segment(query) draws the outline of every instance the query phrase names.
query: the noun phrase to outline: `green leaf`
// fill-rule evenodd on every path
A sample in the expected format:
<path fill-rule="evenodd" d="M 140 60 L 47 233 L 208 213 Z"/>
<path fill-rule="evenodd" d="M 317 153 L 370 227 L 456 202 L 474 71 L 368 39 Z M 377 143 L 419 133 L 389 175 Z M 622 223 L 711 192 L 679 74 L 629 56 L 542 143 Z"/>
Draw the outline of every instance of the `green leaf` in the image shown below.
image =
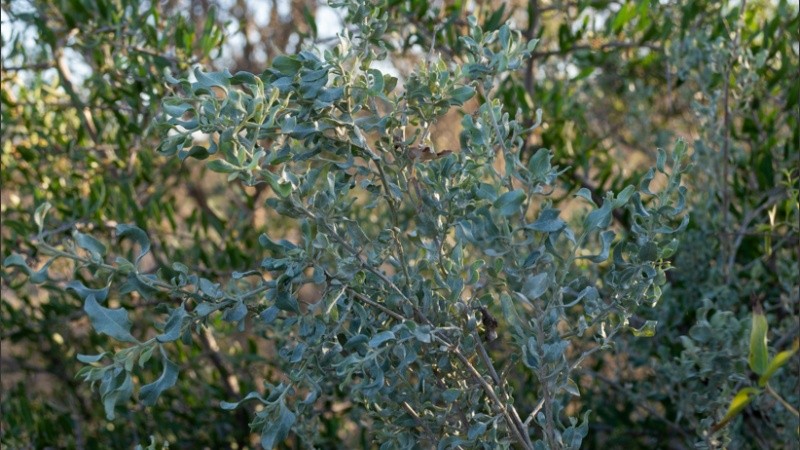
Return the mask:
<path fill-rule="evenodd" d="M 273 69 L 286 76 L 293 76 L 299 71 L 302 66 L 302 62 L 298 60 L 297 56 L 288 56 L 282 55 L 277 57 L 273 60 L 272 67 Z"/>
<path fill-rule="evenodd" d="M 275 300 L 275 306 L 281 310 L 293 312 L 298 313 L 300 312 L 299 305 L 297 299 L 294 295 L 287 291 L 282 290 L 277 293 Z"/>
<path fill-rule="evenodd" d="M 132 381 L 129 373 L 119 368 L 105 372 L 101 386 L 102 398 L 107 420 L 114 420 L 115 416 L 114 407 L 118 404 L 122 404 L 131 396 L 133 389 Z"/>
<path fill-rule="evenodd" d="M 85 300 L 88 296 L 93 295 L 95 299 L 101 302 L 105 301 L 108 296 L 110 285 L 104 288 L 100 289 L 91 289 L 87 287 L 81 282 L 77 280 L 73 280 L 65 286 L 65 290 L 74 290 L 82 300 Z"/>
<path fill-rule="evenodd" d="M 140 246 L 140 251 L 135 260 L 137 265 L 137 267 L 141 260 L 150 250 L 150 242 L 145 232 L 139 228 L 133 225 L 123 224 L 119 224 L 116 228 L 118 239 L 129 238 L 131 239 Z"/>
<path fill-rule="evenodd" d="M 611 218 L 612 206 L 613 202 L 609 196 L 607 196 L 603 204 L 603 206 L 598 209 L 591 211 L 587 216 L 584 225 L 587 232 L 598 228 L 604 228 L 608 226 Z"/>
<path fill-rule="evenodd" d="M 225 304 L 214 303 L 208 302 L 202 302 L 194 308 L 193 313 L 198 317 L 205 317 L 213 312 L 218 310 L 225 306 Z"/>
<path fill-rule="evenodd" d="M 766 385 L 768 381 L 776 371 L 787 363 L 795 353 L 797 353 L 800 348 L 800 340 L 795 339 L 791 348 L 788 350 L 783 351 L 779 353 L 771 360 L 766 369 L 759 379 L 758 385 L 762 387 Z"/>
<path fill-rule="evenodd" d="M 158 342 L 171 342 L 176 340 L 181 336 L 183 324 L 188 315 L 182 303 L 180 306 L 173 309 L 164 327 L 164 332 L 156 337 Z"/>
<path fill-rule="evenodd" d="M 92 325 L 97 332 L 107 335 L 119 341 L 137 343 L 139 341 L 130 334 L 130 329 L 132 324 L 128 318 L 128 314 L 126 310 L 122 308 L 113 309 L 102 307 L 97 301 L 93 295 L 89 295 L 86 299 L 84 305 L 84 310 L 90 318 Z"/>
<path fill-rule="evenodd" d="M 265 171 L 264 175 L 267 182 L 276 194 L 283 198 L 287 197 L 291 194 L 292 190 L 292 186 L 290 183 L 280 182 L 278 175 L 268 171 Z"/>
<path fill-rule="evenodd" d="M 105 246 L 93 237 L 76 231 L 73 235 L 77 246 L 86 250 L 89 252 L 92 261 L 98 263 L 102 262 L 106 252 Z"/>
<path fill-rule="evenodd" d="M 271 449 L 285 440 L 292 427 L 296 420 L 296 415 L 286 407 L 284 401 L 281 399 L 278 417 L 277 421 L 267 421 L 262 429 L 261 444 L 264 449 Z"/>
<path fill-rule="evenodd" d="M 90 355 L 78 354 L 77 357 L 78 361 L 88 364 L 99 362 L 101 360 L 107 355 L 107 351 L 97 355 Z"/>
<path fill-rule="evenodd" d="M 531 176 L 534 183 L 542 183 L 547 182 L 552 168 L 551 164 L 552 154 L 549 150 L 542 148 L 537 151 L 531 158 L 528 164 L 528 168 L 531 173 Z"/>
<path fill-rule="evenodd" d="M 162 356 L 163 370 L 161 376 L 152 383 L 142 386 L 139 392 L 139 398 L 142 403 L 148 406 L 154 405 L 161 393 L 175 384 L 177 380 L 179 371 L 179 367 L 168 359 L 162 349 Z"/>
<path fill-rule="evenodd" d="M 392 331 L 388 330 L 387 331 L 383 331 L 379 333 L 374 336 L 369 340 L 368 345 L 373 348 L 377 348 L 378 347 L 385 342 L 395 339 L 395 335 Z"/>
<path fill-rule="evenodd" d="M 647 320 L 641 327 L 637 329 L 633 327 L 629 327 L 632 333 L 635 337 L 651 337 L 655 336 L 656 328 L 658 322 L 653 320 Z"/>
<path fill-rule="evenodd" d="M 609 256 L 611 243 L 613 242 L 615 235 L 614 231 L 607 230 L 600 233 L 601 246 L 602 245 L 600 253 L 595 255 L 581 256 L 576 259 L 587 259 L 595 263 L 600 263 L 608 259 Z"/>
<path fill-rule="evenodd" d="M 470 86 L 463 86 L 453 90 L 452 94 L 452 99 L 450 103 L 453 105 L 459 106 L 462 105 L 470 99 L 475 95 L 475 89 Z"/>
<path fill-rule="evenodd" d="M 751 369 L 756 374 L 761 375 L 765 373 L 768 365 L 768 356 L 767 339 L 768 325 L 766 317 L 759 303 L 754 308 L 752 316 L 752 326 L 751 330 L 748 362 Z"/>
<path fill-rule="evenodd" d="M 532 301 L 539 298 L 547 291 L 549 284 L 548 274 L 546 272 L 531 276 L 527 278 L 523 286 L 523 293 L 527 299 Z"/>
<path fill-rule="evenodd" d="M 711 428 L 711 433 L 715 433 L 721 429 L 750 403 L 751 401 L 762 392 L 758 389 L 753 387 L 745 387 L 736 394 L 722 420 L 721 420 Z"/>
<path fill-rule="evenodd" d="M 219 173 L 233 173 L 237 172 L 242 169 L 222 159 L 216 159 L 206 163 L 209 170 Z"/>
<path fill-rule="evenodd" d="M 579 190 L 575 195 L 576 197 L 580 197 L 585 199 L 586 200 L 592 205 L 596 207 L 597 206 L 592 197 L 591 191 L 588 189 L 584 187 Z"/>
<path fill-rule="evenodd" d="M 222 316 L 222 320 L 229 322 L 238 323 L 242 321 L 246 316 L 248 311 L 247 307 L 243 301 L 239 300 L 231 307 L 225 310 Z"/>
<path fill-rule="evenodd" d="M 626 24 L 636 15 L 636 2 L 627 3 L 622 6 L 617 14 L 614 18 L 611 24 L 611 28 L 613 33 L 618 33 L 622 28 Z"/>
<path fill-rule="evenodd" d="M 227 92 L 227 88 L 230 87 L 230 79 L 232 76 L 227 69 L 221 72 L 203 72 L 199 67 L 194 69 L 194 72 L 197 82 L 192 85 L 195 90 L 206 91 L 210 91 L 210 88 L 215 87 L 221 88 Z"/>
<path fill-rule="evenodd" d="M 502 310 L 503 312 L 503 316 L 508 322 L 515 330 L 518 334 L 522 334 L 521 320 L 517 312 L 513 302 L 510 296 L 503 292 L 500 296 Z"/>
<path fill-rule="evenodd" d="M 186 112 L 194 108 L 189 104 L 184 102 L 180 99 L 173 99 L 171 98 L 166 100 L 162 104 L 162 108 L 164 112 L 173 117 L 179 118 L 183 116 Z"/>
<path fill-rule="evenodd" d="M 568 378 L 566 383 L 563 386 L 566 391 L 573 396 L 578 397 L 580 397 L 580 392 L 578 387 L 575 381 L 570 378 Z"/>
<path fill-rule="evenodd" d="M 38 234 L 41 235 L 43 231 L 44 226 L 44 222 L 47 212 L 51 209 L 52 205 L 48 202 L 45 202 L 37 207 L 34 213 L 34 222 L 37 226 L 38 230 Z"/>
<path fill-rule="evenodd" d="M 442 393 L 442 397 L 446 403 L 452 403 L 456 401 L 460 395 L 461 391 L 459 389 L 451 388 L 446 390 Z"/>
<path fill-rule="evenodd" d="M 665 173 L 666 156 L 667 156 L 665 151 L 663 149 L 659 148 L 657 151 L 657 155 L 656 166 L 657 170 L 662 173 Z"/>
<path fill-rule="evenodd" d="M 500 214 L 507 217 L 519 212 L 522 204 L 526 200 L 526 195 L 524 191 L 520 189 L 515 189 L 515 190 L 507 192 L 497 198 L 493 206 L 499 210 Z"/>
<path fill-rule="evenodd" d="M 265 310 L 258 316 L 264 323 L 268 325 L 275 321 L 278 316 L 280 309 L 275 306 L 271 306 Z"/>
<path fill-rule="evenodd" d="M 258 399 L 263 404 L 267 404 L 266 400 L 262 397 L 260 393 L 253 391 L 246 396 L 238 402 L 233 402 L 221 401 L 219 404 L 222 409 L 227 410 L 232 410 L 238 407 L 242 403 L 249 400 L 254 399 Z"/>
<path fill-rule="evenodd" d="M 13 253 L 4 260 L 3 265 L 6 267 L 18 267 L 28 276 L 31 283 L 40 284 L 48 280 L 48 271 L 49 267 L 55 260 L 55 258 L 48 260 L 41 269 L 35 271 L 27 265 L 24 257 L 17 253 Z"/>
<path fill-rule="evenodd" d="M 559 218 L 560 211 L 557 209 L 547 208 L 542 210 L 535 222 L 526 226 L 525 228 L 537 231 L 550 233 L 560 231 L 566 226 L 565 222 Z"/>

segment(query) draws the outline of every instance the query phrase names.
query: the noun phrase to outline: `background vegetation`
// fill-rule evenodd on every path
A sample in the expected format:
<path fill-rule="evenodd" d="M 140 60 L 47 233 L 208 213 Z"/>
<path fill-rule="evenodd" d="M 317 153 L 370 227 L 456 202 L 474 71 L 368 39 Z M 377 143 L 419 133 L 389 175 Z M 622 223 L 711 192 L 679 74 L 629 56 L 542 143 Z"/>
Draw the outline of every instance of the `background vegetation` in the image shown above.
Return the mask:
<path fill-rule="evenodd" d="M 656 306 L 633 304 L 611 322 L 620 331 L 602 339 L 573 340 L 563 349 L 566 362 L 602 344 L 607 351 L 588 354 L 558 394 L 547 394 L 561 403 L 548 414 L 572 428 L 583 448 L 790 448 L 797 441 L 800 361 L 791 352 L 800 332 L 800 85 L 797 82 L 800 47 L 797 3 L 785 1 L 342 2 L 339 9 L 315 2 L 215 2 L 202 0 L 155 2 L 89 0 L 89 1 L 2 1 L 2 445 L 12 448 L 128 448 L 148 444 L 151 436 L 176 448 L 258 447 L 266 426 L 287 417 L 280 409 L 271 420 L 248 404 L 229 412 L 219 402 L 237 402 L 251 392 L 273 392 L 291 371 L 286 344 L 297 345 L 270 325 L 262 304 L 247 304 L 250 313 L 231 321 L 233 312 L 207 318 L 208 327 L 197 327 L 192 342 L 169 345 L 169 361 L 180 368 L 175 385 L 164 390 L 154 404 L 132 398 L 114 409 L 115 418 L 108 420 L 108 400 L 76 376 L 90 366 L 76 357 L 123 349 L 119 341 L 97 332 L 83 310 L 87 295 L 101 295 L 105 282 L 91 264 L 74 267 L 63 259 L 49 263 L 44 241 L 92 258 L 100 242 L 111 243 L 111 253 L 135 261 L 140 247 L 117 242 L 120 223 L 146 230 L 151 250 L 136 263 L 140 272 L 178 279 L 182 273 L 200 280 L 228 281 L 233 273 L 258 268 L 264 258 L 280 259 L 281 238 L 298 244 L 304 237 L 298 221 L 280 214 L 281 183 L 258 171 L 250 180 L 227 182 L 229 173 L 200 160 L 202 151 L 174 142 L 182 114 L 168 108 L 209 99 L 197 87 L 167 81 L 186 78 L 198 64 L 203 73 L 251 72 L 274 82 L 292 62 L 278 57 L 314 47 L 336 49 L 340 41 L 330 33 L 330 17 L 342 16 L 362 59 L 397 77 L 398 91 L 435 85 L 440 73 L 453 76 L 450 87 L 421 89 L 408 131 L 433 152 L 455 151 L 419 168 L 418 178 L 436 185 L 436 171 L 453 162 L 463 164 L 478 135 L 461 138 L 470 123 L 490 123 L 498 110 L 510 113 L 508 133 L 486 134 L 500 155 L 505 144 L 514 147 L 519 162 L 529 170 L 540 148 L 552 151 L 541 186 L 561 218 L 580 229 L 588 203 L 576 200 L 576 192 L 603 206 L 605 193 L 640 185 L 650 165 L 661 165 L 658 148 L 670 148 L 683 137 L 692 156 L 692 171 L 681 179 L 691 220 L 679 236 L 680 246 L 671 257 L 669 240 L 658 241 L 660 262 L 666 270 Z M 306 412 L 317 422 L 298 422 L 284 448 L 377 448 L 394 428 L 384 428 L 380 419 L 412 431 L 423 426 L 407 419 L 410 412 L 389 408 L 383 418 L 343 385 L 330 387 Z M 411 434 L 429 445 L 489 448 L 510 443 L 510 428 L 504 419 L 490 420 L 482 397 L 474 400 L 462 392 L 468 431 L 486 438 L 468 443 L 443 438 L 458 435 L 450 424 Z M 474 61 L 475 50 L 463 36 L 481 44 L 469 16 L 487 37 L 509 24 L 537 46 L 492 50 L 509 57 L 488 62 L 487 85 L 452 75 Z M 136 336 L 177 314 L 164 293 L 141 294 L 146 288 L 114 285 L 110 300 L 128 309 Z M 533 366 L 519 346 L 509 310 L 486 300 L 487 312 L 497 319 L 498 342 L 486 344 L 491 357 L 502 372 L 506 367 Z M 547 384 L 537 372 L 510 371 L 504 384 L 523 418 L 535 410 Z M 587 280 L 604 280 L 602 294 L 609 294 L 614 265 L 600 260 L 565 268 L 576 287 Z M 640 237 L 636 208 L 616 209 L 606 225 L 622 238 Z M 576 442 L 547 436 L 549 426 L 535 417 L 530 436 L 555 449 Z M 162 365 L 146 364 L 133 375 L 138 389 L 162 374 Z M 512 196 L 494 200 L 493 221 L 516 215 Z M 767 363 L 758 363 L 784 354 L 786 364 L 770 378 L 768 386 L 758 383 Z M 319 284 L 292 292 L 304 306 L 326 295 Z M 729 422 L 722 424 L 736 393 L 744 392 L 748 402 Z M 395 212 L 396 227 L 425 219 L 418 211 Z M 493 326 L 475 309 L 474 320 L 484 333 Z M 45 201 L 52 205 L 40 234 L 41 208 Z M 425 103 L 451 101 L 441 110 L 425 111 Z M 498 174 L 509 169 L 511 159 L 498 157 Z M 510 188 L 536 188 L 535 180 L 519 181 Z M 769 345 L 764 351 L 756 328 L 767 333 Z M 411 240 L 404 248 L 419 250 L 424 243 Z M 301 131 L 284 131 L 308 145 Z M 277 265 L 263 268 L 272 276 L 283 269 Z M 383 145 L 396 152 L 389 132 Z M 397 180 L 406 168 L 397 158 Z M 408 254 L 409 260 L 425 260 L 424 254 Z M 495 276 L 514 286 L 509 274 Z M 510 257 L 490 255 L 513 266 Z M 407 124 L 383 124 L 390 131 Z M 313 108 L 301 102 L 286 107 Z M 335 179 L 341 192 L 347 180 Z"/>

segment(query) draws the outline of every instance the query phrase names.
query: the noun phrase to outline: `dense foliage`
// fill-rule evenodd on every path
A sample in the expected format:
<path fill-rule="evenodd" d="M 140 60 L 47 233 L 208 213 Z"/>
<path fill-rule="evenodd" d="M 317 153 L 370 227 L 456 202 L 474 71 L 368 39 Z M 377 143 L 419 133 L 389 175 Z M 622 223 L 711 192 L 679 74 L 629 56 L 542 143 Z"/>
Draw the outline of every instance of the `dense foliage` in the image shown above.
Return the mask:
<path fill-rule="evenodd" d="M 100 0 L 80 2 L 4 1 L 2 94 L 3 346 L 2 443 L 14 447 L 128 448 L 134 444 L 188 447 L 575 448 L 781 448 L 798 439 L 800 155 L 797 6 L 786 2 L 609 2 L 476 4 L 350 0 L 330 3 L 346 16 L 345 29 L 335 40 L 318 37 L 313 4 L 301 3 L 263 29 L 293 23 L 260 69 L 223 43 L 221 18 L 238 20 L 247 46 L 254 26 L 245 3 L 183 14 L 180 5 Z M 251 72 L 214 67 L 225 62 Z"/>

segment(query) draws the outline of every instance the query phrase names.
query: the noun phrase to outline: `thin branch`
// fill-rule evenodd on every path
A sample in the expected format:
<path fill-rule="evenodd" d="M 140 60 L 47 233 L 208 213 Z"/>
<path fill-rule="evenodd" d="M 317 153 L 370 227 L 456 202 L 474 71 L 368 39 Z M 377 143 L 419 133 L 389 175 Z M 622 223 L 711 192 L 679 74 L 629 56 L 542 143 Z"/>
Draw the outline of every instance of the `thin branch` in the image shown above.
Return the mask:
<path fill-rule="evenodd" d="M 777 392 L 776 393 L 768 383 L 765 387 L 767 392 L 779 402 L 783 406 L 794 415 L 800 417 L 800 412 L 779 395 Z"/>
<path fill-rule="evenodd" d="M 2 71 L 11 72 L 23 71 L 30 70 L 37 71 L 49 69 L 56 67 L 53 61 L 48 61 L 37 63 L 25 64 L 18 66 L 7 66 L 3 65 L 1 66 Z"/>
<path fill-rule="evenodd" d="M 646 48 L 655 51 L 660 51 L 663 49 L 659 45 L 647 43 L 627 42 L 616 41 L 603 44 L 598 47 L 586 44 L 584 45 L 575 45 L 565 49 L 559 49 L 535 52 L 531 53 L 531 59 L 546 58 L 552 56 L 562 56 L 576 51 L 587 50 L 592 50 L 605 51 L 615 49 Z"/>

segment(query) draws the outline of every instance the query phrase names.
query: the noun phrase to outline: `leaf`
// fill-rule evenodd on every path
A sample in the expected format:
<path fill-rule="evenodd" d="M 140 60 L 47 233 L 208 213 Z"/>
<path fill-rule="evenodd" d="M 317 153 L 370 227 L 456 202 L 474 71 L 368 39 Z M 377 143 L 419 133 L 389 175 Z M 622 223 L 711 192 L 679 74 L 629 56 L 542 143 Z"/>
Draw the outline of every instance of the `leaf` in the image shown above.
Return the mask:
<path fill-rule="evenodd" d="M 221 173 L 234 173 L 240 171 L 240 168 L 222 159 L 216 159 L 207 163 L 208 169 L 214 172 Z"/>
<path fill-rule="evenodd" d="M 527 299 L 532 301 L 542 296 L 547 290 L 549 286 L 548 274 L 545 272 L 527 278 L 523 286 L 523 293 Z"/>
<path fill-rule="evenodd" d="M 615 199 L 613 204 L 613 208 L 618 208 L 626 204 L 630 199 L 636 191 L 634 186 L 629 185 L 617 194 L 617 198 Z"/>
<path fill-rule="evenodd" d="M 182 326 L 188 315 L 182 303 L 180 306 L 173 309 L 164 327 L 164 332 L 156 337 L 158 342 L 171 342 L 177 340 L 182 333 Z"/>
<path fill-rule="evenodd" d="M 232 410 L 238 407 L 242 403 L 249 400 L 253 399 L 257 399 L 261 401 L 261 403 L 266 404 L 266 400 L 262 397 L 260 393 L 253 391 L 246 396 L 238 402 L 233 402 L 221 401 L 219 404 L 222 409 L 227 410 Z"/>
<path fill-rule="evenodd" d="M 199 317 L 205 317 L 211 313 L 218 310 L 224 306 L 224 304 L 220 304 L 208 302 L 202 302 L 194 308 L 193 313 Z"/>
<path fill-rule="evenodd" d="M 570 377 L 565 384 L 563 386 L 566 391 L 573 396 L 578 397 L 580 397 L 580 392 L 578 387 L 574 380 L 573 381 Z"/>
<path fill-rule="evenodd" d="M 758 389 L 753 387 L 745 387 L 736 394 L 722 420 L 716 424 L 712 426 L 711 431 L 712 434 L 720 430 L 721 429 L 740 412 L 757 396 L 762 392 Z"/>
<path fill-rule="evenodd" d="M 74 290 L 82 300 L 85 300 L 88 296 L 93 295 L 95 299 L 101 302 L 105 301 L 108 296 L 110 285 L 104 288 L 100 289 L 91 289 L 87 287 L 81 282 L 77 280 L 73 280 L 65 286 L 65 290 Z"/>
<path fill-rule="evenodd" d="M 585 227 L 588 232 L 597 228 L 604 228 L 608 226 L 610 221 L 612 209 L 612 203 L 613 203 L 608 195 L 600 208 L 593 211 L 588 214 L 585 221 Z"/>
<path fill-rule="evenodd" d="M 13 251 L 3 262 L 3 267 L 18 267 L 22 269 L 26 274 L 30 276 L 33 271 L 28 265 L 23 256 Z"/>
<path fill-rule="evenodd" d="M 581 256 L 576 259 L 587 259 L 595 263 L 600 263 L 608 259 L 610 250 L 610 246 L 615 236 L 614 232 L 610 230 L 606 230 L 600 234 L 600 238 L 602 246 L 600 253 L 595 255 Z"/>
<path fill-rule="evenodd" d="M 783 351 L 779 353 L 771 360 L 766 369 L 759 379 L 759 386 L 762 387 L 766 385 L 768 381 L 777 370 L 788 362 L 792 356 L 800 350 L 800 340 L 795 339 L 791 348 L 788 350 Z"/>
<path fill-rule="evenodd" d="M 377 348 L 378 347 L 385 342 L 395 339 L 395 335 L 392 331 L 388 330 L 387 331 L 383 331 L 375 335 L 369 340 L 368 345 L 373 348 Z"/>
<path fill-rule="evenodd" d="M 296 415 L 286 407 L 284 402 L 281 400 L 279 411 L 278 420 L 274 422 L 270 421 L 266 422 L 262 431 L 261 440 L 261 444 L 264 449 L 271 449 L 285 440 L 292 427 L 296 420 Z"/>
<path fill-rule="evenodd" d="M 168 359 L 162 349 L 162 354 L 163 370 L 161 375 L 158 379 L 151 383 L 141 387 L 139 394 L 139 398 L 142 403 L 148 406 L 154 405 L 161 393 L 175 384 L 177 380 L 179 371 L 179 367 Z"/>
<path fill-rule="evenodd" d="M 531 173 L 532 179 L 534 183 L 542 183 L 546 182 L 551 171 L 551 164 L 552 154 L 549 150 L 542 148 L 537 151 L 531 158 L 528 164 L 528 168 Z"/>
<path fill-rule="evenodd" d="M 461 391 L 459 389 L 452 388 L 445 390 L 442 394 L 442 398 L 444 399 L 446 403 L 452 403 L 456 401 L 460 395 Z"/>
<path fill-rule="evenodd" d="M 467 439 L 473 440 L 485 433 L 487 428 L 487 424 L 483 422 L 475 422 L 469 429 L 467 435 Z"/>
<path fill-rule="evenodd" d="M 663 149 L 660 148 L 656 151 L 658 152 L 657 156 L 656 167 L 659 172 L 664 173 L 665 173 L 666 153 Z"/>
<path fill-rule="evenodd" d="M 278 176 L 271 172 L 267 171 L 263 173 L 267 182 L 275 193 L 277 193 L 280 197 L 285 198 L 289 196 L 292 191 L 292 187 L 291 183 L 280 182 Z"/>
<path fill-rule="evenodd" d="M 222 316 L 223 321 L 238 323 L 246 317 L 248 311 L 247 307 L 243 301 L 239 299 L 234 306 L 225 310 Z"/>
<path fill-rule="evenodd" d="M 56 259 L 55 257 L 47 261 L 38 271 L 34 271 L 31 267 L 28 266 L 23 256 L 16 253 L 13 253 L 3 261 L 3 265 L 6 267 L 19 267 L 28 276 L 31 283 L 38 284 L 44 283 L 49 280 L 48 270 L 50 266 Z"/>
<path fill-rule="evenodd" d="M 128 314 L 126 310 L 122 308 L 114 309 L 106 308 L 99 305 L 93 294 L 86 298 L 84 305 L 84 310 L 89 317 L 95 330 L 100 333 L 105 334 L 119 341 L 137 343 L 139 341 L 130 334 L 130 329 L 132 324 L 128 318 Z"/>
<path fill-rule="evenodd" d="M 98 362 L 104 358 L 107 353 L 108 352 L 103 352 L 103 353 L 96 355 L 90 355 L 78 354 L 77 357 L 78 361 L 82 362 L 83 363 L 89 364 Z"/>
<path fill-rule="evenodd" d="M 592 205 L 596 207 L 597 206 L 592 197 L 592 194 L 590 190 L 584 187 L 579 190 L 575 195 L 575 197 L 579 197 L 583 198 L 589 202 Z"/>
<path fill-rule="evenodd" d="M 516 189 L 515 190 L 507 192 L 496 199 L 493 205 L 495 208 L 499 210 L 500 214 L 507 217 L 519 212 L 520 208 L 526 197 L 526 195 L 522 189 Z"/>
<path fill-rule="evenodd" d="M 199 67 L 194 69 L 194 72 L 197 82 L 192 85 L 193 89 L 198 90 L 205 90 L 210 92 L 210 88 L 215 87 L 219 87 L 226 91 L 229 86 L 230 88 L 230 79 L 232 76 L 227 69 L 221 72 L 203 72 Z"/>
<path fill-rule="evenodd" d="M 131 239 L 140 246 L 140 251 L 135 261 L 136 261 L 137 267 L 141 260 L 150 250 L 150 242 L 145 232 L 139 228 L 133 225 L 123 224 L 119 224 L 116 228 L 118 239 L 129 238 Z"/>
<path fill-rule="evenodd" d="M 761 375 L 765 373 L 768 365 L 768 356 L 767 339 L 768 325 L 766 317 L 760 304 L 757 304 L 754 308 L 752 318 L 752 326 L 751 330 L 748 362 L 751 369 L 756 374 Z"/>
<path fill-rule="evenodd" d="M 653 320 L 647 320 L 639 329 L 633 328 L 635 327 L 630 327 L 631 333 L 636 337 L 651 337 L 655 336 L 656 328 L 658 322 Z"/>
<path fill-rule="evenodd" d="M 547 208 L 542 210 L 535 222 L 526 226 L 525 228 L 537 231 L 550 233 L 560 231 L 566 226 L 565 222 L 559 218 L 560 211 L 557 209 Z"/>
<path fill-rule="evenodd" d="M 271 306 L 266 309 L 261 313 L 260 313 L 259 317 L 264 323 L 268 325 L 275 321 L 280 311 L 276 306 Z"/>
<path fill-rule="evenodd" d="M 37 226 L 39 236 L 43 231 L 44 226 L 44 222 L 47 212 L 51 209 L 52 205 L 49 202 L 45 202 L 37 207 L 34 213 L 34 222 Z"/>
<path fill-rule="evenodd" d="M 293 312 L 300 313 L 299 304 L 296 297 L 289 292 L 284 290 L 282 290 L 277 293 L 275 300 L 275 306 L 281 310 Z"/>
<path fill-rule="evenodd" d="M 103 393 L 102 398 L 107 420 L 114 420 L 115 416 L 114 407 L 118 404 L 125 402 L 131 396 L 133 389 L 132 381 L 129 373 L 120 368 L 115 371 L 109 371 L 105 373 L 101 389 Z"/>
<path fill-rule="evenodd" d="M 522 330 L 521 325 L 522 322 L 517 312 L 514 304 L 510 296 L 503 292 L 500 296 L 501 304 L 503 315 L 508 322 L 515 330 L 518 334 L 522 334 Z"/>
<path fill-rule="evenodd" d="M 281 55 L 274 58 L 272 65 L 273 69 L 286 76 L 293 76 L 299 71 L 302 66 L 302 62 L 298 60 L 297 56 L 289 56 Z"/>
<path fill-rule="evenodd" d="M 170 98 L 162 102 L 162 108 L 164 112 L 170 116 L 177 118 L 182 117 L 185 113 L 191 109 L 193 109 L 191 105 L 182 101 L 183 100 Z"/>
<path fill-rule="evenodd" d="M 462 105 L 470 99 L 475 95 L 475 89 L 470 86 L 462 86 L 452 91 L 452 100 L 449 102 L 453 105 L 459 106 Z"/>
<path fill-rule="evenodd" d="M 618 33 L 636 14 L 636 3 L 627 3 L 622 6 L 617 14 L 614 18 L 611 24 L 611 29 L 613 33 Z"/>

